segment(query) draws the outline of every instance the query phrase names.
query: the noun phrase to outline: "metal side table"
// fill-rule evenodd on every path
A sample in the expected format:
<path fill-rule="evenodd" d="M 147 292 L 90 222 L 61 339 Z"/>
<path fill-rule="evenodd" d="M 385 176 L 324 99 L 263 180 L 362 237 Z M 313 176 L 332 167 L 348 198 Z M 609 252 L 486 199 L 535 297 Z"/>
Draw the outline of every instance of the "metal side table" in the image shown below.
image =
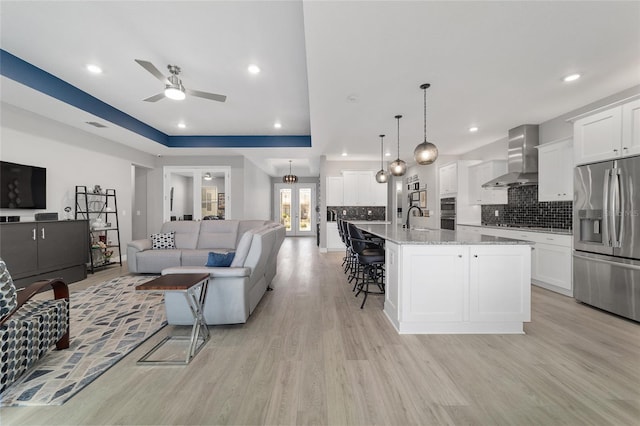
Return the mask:
<path fill-rule="evenodd" d="M 187 365 L 206 343 L 210 339 L 210 334 L 204 318 L 204 308 L 208 286 L 209 274 L 205 273 L 199 273 L 197 274 L 170 274 L 162 276 L 140 285 L 136 286 L 136 291 L 153 291 L 157 292 L 174 291 L 182 291 L 193 315 L 193 324 L 190 336 L 177 336 L 171 335 L 166 337 L 142 357 L 138 360 L 137 364 L 183 365 Z M 187 351 L 185 360 L 154 360 L 148 358 L 159 349 L 166 343 L 175 340 L 189 340 L 189 346 Z"/>

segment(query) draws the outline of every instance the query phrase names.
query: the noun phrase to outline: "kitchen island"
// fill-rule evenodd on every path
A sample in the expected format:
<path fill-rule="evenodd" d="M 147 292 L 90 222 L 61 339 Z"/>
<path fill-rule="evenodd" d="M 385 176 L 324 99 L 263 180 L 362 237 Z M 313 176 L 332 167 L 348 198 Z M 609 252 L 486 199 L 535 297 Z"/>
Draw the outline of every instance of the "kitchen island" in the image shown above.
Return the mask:
<path fill-rule="evenodd" d="M 357 227 L 385 240 L 386 260 L 386 284 L 384 312 L 399 333 L 410 334 L 524 333 L 523 323 L 531 320 L 531 242 L 484 235 L 468 232 L 430 229 L 405 229 L 401 226 L 387 225 L 369 225 L 359 223 Z"/>

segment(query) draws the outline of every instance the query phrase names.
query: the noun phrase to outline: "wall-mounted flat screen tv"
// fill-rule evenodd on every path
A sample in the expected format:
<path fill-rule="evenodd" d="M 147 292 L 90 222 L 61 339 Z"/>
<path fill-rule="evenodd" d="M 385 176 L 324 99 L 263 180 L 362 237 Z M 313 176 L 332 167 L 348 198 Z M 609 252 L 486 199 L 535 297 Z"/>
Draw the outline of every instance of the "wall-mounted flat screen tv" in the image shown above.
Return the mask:
<path fill-rule="evenodd" d="M 46 209 L 46 168 L 32 166 L 0 161 L 0 208 L 13 209 Z"/>

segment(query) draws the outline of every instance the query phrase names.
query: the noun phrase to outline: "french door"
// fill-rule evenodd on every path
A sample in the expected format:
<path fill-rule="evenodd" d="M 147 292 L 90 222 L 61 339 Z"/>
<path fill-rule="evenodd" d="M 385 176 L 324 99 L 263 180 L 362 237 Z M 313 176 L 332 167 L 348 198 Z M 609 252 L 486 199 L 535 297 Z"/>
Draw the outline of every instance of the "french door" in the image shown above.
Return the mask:
<path fill-rule="evenodd" d="M 316 184 L 310 184 L 301 183 L 293 184 L 286 184 L 275 184 L 274 196 L 275 194 L 274 206 L 275 210 L 274 215 L 275 219 L 285 226 L 287 236 L 313 236 L 316 232 L 316 222 L 315 213 L 316 199 L 315 195 L 316 191 Z"/>

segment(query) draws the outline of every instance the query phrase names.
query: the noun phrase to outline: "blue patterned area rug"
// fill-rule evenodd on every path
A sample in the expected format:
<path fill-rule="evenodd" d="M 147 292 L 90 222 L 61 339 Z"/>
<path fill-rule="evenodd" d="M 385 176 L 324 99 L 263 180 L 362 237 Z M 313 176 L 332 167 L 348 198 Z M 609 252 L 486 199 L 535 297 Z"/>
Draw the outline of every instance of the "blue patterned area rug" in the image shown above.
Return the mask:
<path fill-rule="evenodd" d="M 123 276 L 70 295 L 70 348 L 58 351 L 53 348 L 20 379 L 4 391 L 0 398 L 0 406 L 61 405 L 166 325 L 165 313 L 162 294 L 150 292 L 135 292 L 135 286 L 151 280 L 155 276 Z"/>

